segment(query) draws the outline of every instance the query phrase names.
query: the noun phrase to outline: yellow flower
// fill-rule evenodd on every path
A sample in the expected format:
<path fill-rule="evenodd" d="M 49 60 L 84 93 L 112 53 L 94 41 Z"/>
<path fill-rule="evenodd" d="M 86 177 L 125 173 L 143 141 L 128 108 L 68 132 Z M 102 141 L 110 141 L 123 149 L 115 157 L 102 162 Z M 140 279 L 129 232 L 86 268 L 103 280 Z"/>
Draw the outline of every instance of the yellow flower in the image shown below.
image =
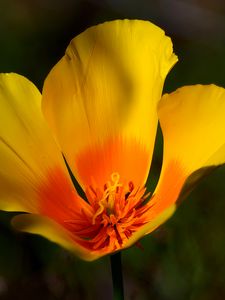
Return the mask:
<path fill-rule="evenodd" d="M 172 215 L 175 209 L 177 199 L 185 195 L 206 171 L 225 162 L 225 93 L 223 89 L 213 85 L 184 87 L 160 100 L 164 81 L 168 72 L 177 60 L 172 50 L 172 43 L 160 28 L 147 21 L 129 20 L 117 20 L 89 28 L 71 41 L 65 55 L 51 71 L 45 82 L 42 96 L 33 84 L 18 74 L 1 74 L 0 79 L 0 210 L 27 212 L 13 218 L 13 225 L 20 230 L 41 235 L 61 245 L 85 260 L 93 260 L 110 253 L 129 247 L 144 235 L 150 233 Z M 164 137 L 164 152 L 163 165 L 158 186 L 151 197 L 146 192 L 145 185 L 151 162 L 158 120 L 159 119 Z M 81 197 L 73 186 L 65 161 L 70 168 L 86 195 L 86 201 Z"/>

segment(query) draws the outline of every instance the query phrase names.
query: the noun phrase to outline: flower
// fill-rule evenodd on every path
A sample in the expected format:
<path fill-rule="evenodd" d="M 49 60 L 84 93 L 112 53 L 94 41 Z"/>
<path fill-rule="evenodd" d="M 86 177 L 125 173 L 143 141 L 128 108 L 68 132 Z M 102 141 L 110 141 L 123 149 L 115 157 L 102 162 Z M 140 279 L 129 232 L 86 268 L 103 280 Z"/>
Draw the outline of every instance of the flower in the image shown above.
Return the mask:
<path fill-rule="evenodd" d="M 160 101 L 165 77 L 177 60 L 172 50 L 172 43 L 162 30 L 148 21 L 130 20 L 116 20 L 89 28 L 72 40 L 64 56 L 51 71 L 44 84 L 42 96 L 34 85 L 24 77 L 16 74 L 1 74 L 0 79 L 0 210 L 26 212 L 13 217 L 12 224 L 20 230 L 41 235 L 61 245 L 85 260 L 92 260 L 130 246 L 143 236 L 151 232 L 169 218 L 175 210 L 177 200 L 186 195 L 197 181 L 210 170 L 225 163 L 225 90 L 214 85 L 204 86 L 200 85 L 184 87 L 169 95 L 164 95 Z M 157 127 L 158 118 L 164 135 L 164 153 L 162 170 L 158 184 L 153 194 L 146 193 L 145 183 L 149 172 Z M 69 174 L 68 167 L 73 174 L 85 193 L 87 199 L 83 199 L 76 190 Z"/>

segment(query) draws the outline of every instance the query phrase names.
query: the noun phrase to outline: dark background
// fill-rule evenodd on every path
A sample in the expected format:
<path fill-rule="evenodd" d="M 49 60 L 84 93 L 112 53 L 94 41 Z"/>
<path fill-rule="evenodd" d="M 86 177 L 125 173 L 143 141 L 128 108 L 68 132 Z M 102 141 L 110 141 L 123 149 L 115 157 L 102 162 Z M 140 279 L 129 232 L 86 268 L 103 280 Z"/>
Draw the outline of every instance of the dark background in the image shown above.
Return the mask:
<path fill-rule="evenodd" d="M 165 91 L 171 91 L 183 85 L 199 83 L 214 83 L 225 87 L 225 2 L 221 0 L 158 0 L 88 0 L 28 0 L 14 1 L 0 0 L 0 72 L 16 72 L 29 78 L 41 89 L 44 79 L 51 68 L 62 56 L 70 40 L 76 35 L 91 25 L 118 18 L 137 18 L 150 20 L 164 29 L 173 41 L 175 53 L 179 56 L 179 61 L 166 80 Z M 225 300 L 225 168 L 221 167 L 201 183 L 179 208 L 174 216 L 156 232 L 142 240 L 143 250 L 133 247 L 122 253 L 126 299 L 183 300 Z M 41 237 L 15 232 L 10 225 L 11 213 L 0 212 L 0 300 L 71 299 L 112 299 L 109 257 L 90 263 L 82 261 Z M 160 171 L 162 155 L 162 138 L 159 132 L 149 183 L 149 190 L 152 190 Z"/>

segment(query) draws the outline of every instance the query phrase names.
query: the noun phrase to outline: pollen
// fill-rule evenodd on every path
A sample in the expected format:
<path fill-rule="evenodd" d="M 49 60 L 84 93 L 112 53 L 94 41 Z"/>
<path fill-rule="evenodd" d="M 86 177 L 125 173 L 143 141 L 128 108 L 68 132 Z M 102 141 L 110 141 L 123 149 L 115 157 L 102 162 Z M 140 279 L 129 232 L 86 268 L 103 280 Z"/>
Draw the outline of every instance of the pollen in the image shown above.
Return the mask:
<path fill-rule="evenodd" d="M 149 222 L 151 214 L 149 212 L 152 205 L 148 200 L 150 193 L 146 193 L 146 187 L 135 187 L 134 183 L 131 181 L 124 185 L 120 180 L 120 176 L 117 172 L 113 172 L 109 181 L 102 187 L 89 186 L 86 192 L 86 194 L 91 210 L 82 210 L 82 216 L 80 224 L 72 220 L 68 221 L 73 228 L 70 227 L 75 235 L 79 238 L 79 243 L 92 251 L 99 251 L 107 253 L 121 249 L 126 241 L 142 226 Z"/>

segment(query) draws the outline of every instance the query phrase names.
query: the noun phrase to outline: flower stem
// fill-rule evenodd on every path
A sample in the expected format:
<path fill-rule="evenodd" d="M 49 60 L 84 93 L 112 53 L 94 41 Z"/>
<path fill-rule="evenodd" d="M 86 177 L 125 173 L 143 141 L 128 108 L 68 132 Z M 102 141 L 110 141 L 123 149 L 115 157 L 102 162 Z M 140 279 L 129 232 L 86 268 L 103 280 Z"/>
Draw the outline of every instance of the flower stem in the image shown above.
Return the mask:
<path fill-rule="evenodd" d="M 111 268 L 112 277 L 113 289 L 113 300 L 124 300 L 123 278 L 122 273 L 121 254 L 121 253 L 122 252 L 119 252 L 110 256 Z"/>

